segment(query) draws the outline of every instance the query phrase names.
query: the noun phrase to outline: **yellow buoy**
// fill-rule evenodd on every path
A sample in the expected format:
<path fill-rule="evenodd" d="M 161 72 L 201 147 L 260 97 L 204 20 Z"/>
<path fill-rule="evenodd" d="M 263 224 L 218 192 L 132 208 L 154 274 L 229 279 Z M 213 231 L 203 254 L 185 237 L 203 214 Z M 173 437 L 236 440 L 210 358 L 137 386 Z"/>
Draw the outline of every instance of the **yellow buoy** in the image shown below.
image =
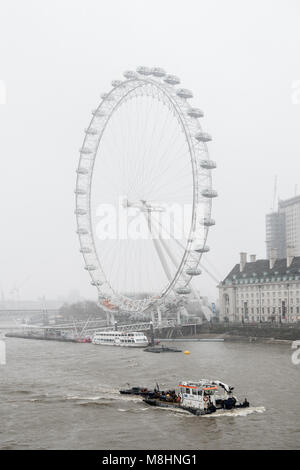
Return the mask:
<path fill-rule="evenodd" d="M 189 355 L 191 353 L 189 352 L 191 351 L 187 350 L 183 352 L 185 353 L 183 354 Z"/>

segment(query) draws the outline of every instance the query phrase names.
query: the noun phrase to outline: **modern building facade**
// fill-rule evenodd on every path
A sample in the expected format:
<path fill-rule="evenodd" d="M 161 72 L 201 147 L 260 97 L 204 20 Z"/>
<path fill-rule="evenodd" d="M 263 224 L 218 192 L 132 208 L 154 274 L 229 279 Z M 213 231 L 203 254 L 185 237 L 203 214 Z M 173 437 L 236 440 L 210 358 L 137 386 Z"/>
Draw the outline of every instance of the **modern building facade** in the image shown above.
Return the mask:
<path fill-rule="evenodd" d="M 286 248 L 288 247 L 292 248 L 294 256 L 300 256 L 300 196 L 297 196 L 290 199 L 283 201 L 279 201 L 278 206 L 278 211 L 280 214 L 284 214 L 285 222 L 285 238 Z"/>
<path fill-rule="evenodd" d="M 281 213 L 277 212 L 273 212 L 266 215 L 266 255 L 268 260 L 270 257 L 270 252 L 272 248 L 276 249 L 279 258 L 284 258 L 286 251 L 286 246 L 285 215 Z"/>
<path fill-rule="evenodd" d="M 240 263 L 236 265 L 219 285 L 220 315 L 220 321 L 252 323 L 269 322 L 273 322 L 292 323 L 300 321 L 300 256 L 294 257 L 290 249 L 287 250 L 287 257 L 282 259 L 276 259 L 276 250 L 272 249 L 270 255 L 270 259 L 266 259 L 256 260 L 256 255 L 250 255 L 250 260 L 247 262 L 247 253 L 240 253 Z"/>
<path fill-rule="evenodd" d="M 276 249 L 278 258 L 284 258 L 286 255 L 286 251 L 288 247 L 293 249 L 294 256 L 300 256 L 300 196 L 296 196 L 286 200 L 279 201 L 278 206 L 278 211 L 270 213 L 266 215 L 266 250 L 267 258 L 270 259 L 270 255 L 271 249 Z"/>

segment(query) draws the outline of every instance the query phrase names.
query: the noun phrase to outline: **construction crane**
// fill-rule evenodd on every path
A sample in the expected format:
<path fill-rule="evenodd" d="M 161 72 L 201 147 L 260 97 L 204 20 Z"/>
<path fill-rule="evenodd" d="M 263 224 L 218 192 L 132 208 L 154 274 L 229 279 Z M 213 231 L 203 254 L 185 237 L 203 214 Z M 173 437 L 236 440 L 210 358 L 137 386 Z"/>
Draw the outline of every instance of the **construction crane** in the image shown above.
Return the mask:
<path fill-rule="evenodd" d="M 277 193 L 277 187 L 278 177 L 276 174 L 274 177 L 274 184 L 273 195 L 273 199 L 271 211 L 274 212 L 275 212 L 276 199 Z"/>

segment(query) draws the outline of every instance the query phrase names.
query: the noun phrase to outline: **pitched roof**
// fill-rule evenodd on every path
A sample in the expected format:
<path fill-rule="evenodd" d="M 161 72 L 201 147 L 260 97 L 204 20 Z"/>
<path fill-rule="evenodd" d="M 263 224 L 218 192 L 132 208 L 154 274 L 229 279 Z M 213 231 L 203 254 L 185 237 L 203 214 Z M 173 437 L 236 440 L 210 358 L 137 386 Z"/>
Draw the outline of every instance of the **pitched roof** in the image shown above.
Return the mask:
<path fill-rule="evenodd" d="M 226 277 L 223 282 L 227 280 L 240 279 L 256 276 L 260 277 L 264 275 L 269 276 L 282 276 L 287 274 L 290 275 L 300 275 L 300 256 L 298 257 L 294 257 L 290 266 L 287 268 L 286 258 L 282 259 L 277 259 L 272 269 L 270 269 L 269 264 L 269 260 L 265 259 L 258 260 L 254 262 L 246 262 L 244 269 L 241 273 L 240 271 L 240 264 L 236 264 L 234 267 Z"/>

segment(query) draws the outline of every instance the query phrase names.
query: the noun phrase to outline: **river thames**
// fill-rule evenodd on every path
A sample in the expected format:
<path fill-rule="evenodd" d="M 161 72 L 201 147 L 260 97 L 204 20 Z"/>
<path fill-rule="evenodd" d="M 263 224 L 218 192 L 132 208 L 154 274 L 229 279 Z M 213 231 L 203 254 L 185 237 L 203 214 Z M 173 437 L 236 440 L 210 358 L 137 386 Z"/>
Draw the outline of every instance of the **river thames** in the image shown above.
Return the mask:
<path fill-rule="evenodd" d="M 175 346 L 183 350 L 189 349 L 191 354 L 176 353 L 152 354 L 139 349 L 131 349 L 83 344 L 53 342 L 6 338 L 7 364 L 0 367 L 0 449 L 218 449 L 300 449 L 300 406 L 299 399 L 300 377 L 300 365 L 294 365 L 291 360 L 292 351 L 290 344 L 277 344 L 176 342 Z M 234 386 L 237 396 L 241 399 L 248 398 L 251 408 L 226 412 L 219 416 L 215 415 L 197 417 L 186 412 L 148 407 L 140 398 L 121 396 L 118 392 L 119 388 L 137 385 L 153 387 L 157 381 L 162 388 L 174 388 L 182 380 L 196 380 L 200 378 L 217 379 Z"/>

